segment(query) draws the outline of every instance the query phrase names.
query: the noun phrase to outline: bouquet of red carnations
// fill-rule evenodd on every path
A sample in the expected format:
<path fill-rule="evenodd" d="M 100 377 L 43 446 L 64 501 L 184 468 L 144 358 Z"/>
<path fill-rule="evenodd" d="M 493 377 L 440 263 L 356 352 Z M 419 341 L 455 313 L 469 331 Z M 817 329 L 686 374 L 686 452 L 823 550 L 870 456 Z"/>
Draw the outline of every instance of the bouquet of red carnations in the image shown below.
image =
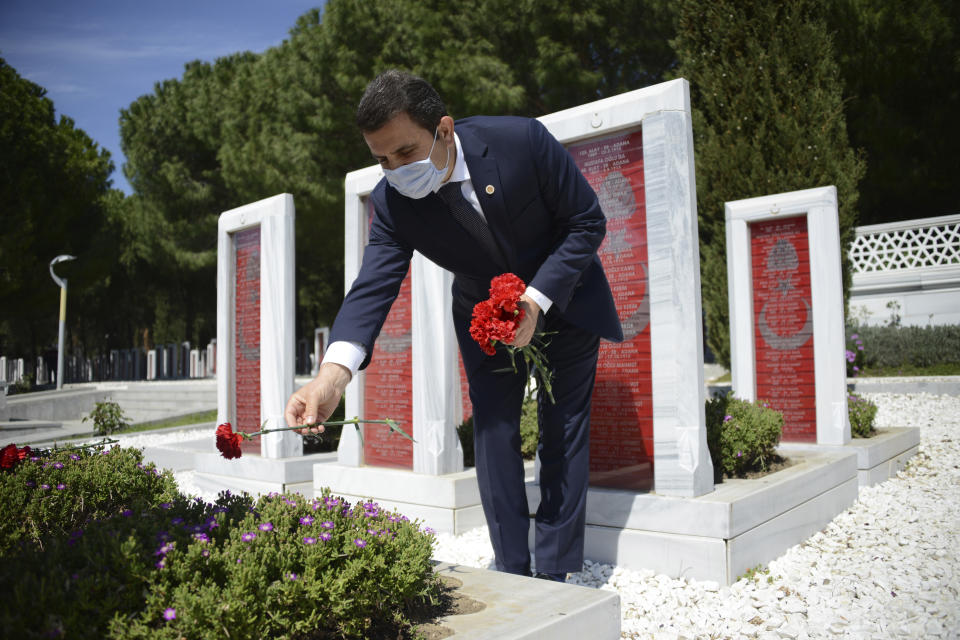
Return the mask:
<path fill-rule="evenodd" d="M 540 348 L 547 346 L 541 342 L 546 334 L 540 333 L 536 334 L 528 345 L 519 348 L 508 344 L 515 339 L 517 330 L 526 313 L 519 305 L 520 299 L 526 289 L 525 282 L 513 273 L 506 273 L 491 279 L 490 297 L 478 303 L 474 306 L 470 330 L 470 335 L 487 355 L 495 355 L 498 342 L 505 347 L 510 357 L 513 372 L 517 371 L 515 357 L 518 352 L 522 355 L 527 369 L 535 378 L 539 388 L 546 392 L 551 401 L 554 402 L 552 391 L 552 373 Z"/>

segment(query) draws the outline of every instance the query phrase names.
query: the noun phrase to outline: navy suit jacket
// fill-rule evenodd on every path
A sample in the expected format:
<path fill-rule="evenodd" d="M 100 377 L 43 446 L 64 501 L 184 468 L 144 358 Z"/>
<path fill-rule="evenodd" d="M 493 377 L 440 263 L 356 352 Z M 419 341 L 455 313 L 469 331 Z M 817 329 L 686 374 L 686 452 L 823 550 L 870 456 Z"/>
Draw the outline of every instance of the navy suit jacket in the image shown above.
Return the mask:
<path fill-rule="evenodd" d="M 624 338 L 610 289 L 597 254 L 605 233 L 605 219 L 596 195 L 565 148 L 536 120 L 517 117 L 475 117 L 456 121 L 455 126 L 474 187 L 489 227 L 507 263 L 501 264 L 485 252 L 455 220 L 440 197 L 433 193 L 421 199 L 406 198 L 381 179 L 371 194 L 374 216 L 361 268 L 335 320 L 330 341 L 347 340 L 363 344 L 368 355 L 361 368 L 369 364 L 373 346 L 405 276 L 414 250 L 454 274 L 454 322 L 469 324 L 473 304 L 488 297 L 490 280 L 501 273 L 512 272 L 553 301 L 549 314 L 559 313 L 570 323 L 614 342 Z M 460 339 L 465 365 L 484 357 L 478 346 L 466 344 Z"/>

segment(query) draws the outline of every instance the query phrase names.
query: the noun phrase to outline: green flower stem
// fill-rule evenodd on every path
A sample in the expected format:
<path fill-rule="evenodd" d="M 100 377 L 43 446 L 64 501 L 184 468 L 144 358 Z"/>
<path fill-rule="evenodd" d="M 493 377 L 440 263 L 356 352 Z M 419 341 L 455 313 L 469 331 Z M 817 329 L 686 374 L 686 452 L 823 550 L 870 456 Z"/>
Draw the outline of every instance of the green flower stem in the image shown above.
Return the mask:
<path fill-rule="evenodd" d="M 86 449 L 88 448 L 104 446 L 110 444 L 114 444 L 120 441 L 116 439 L 107 439 L 105 438 L 99 442 L 73 446 L 69 447 L 57 447 L 55 443 L 51 452 L 69 451 Z"/>
<path fill-rule="evenodd" d="M 388 426 L 391 431 L 395 431 L 415 443 L 415 440 L 398 426 L 397 422 L 389 418 L 380 420 L 364 420 L 356 417 L 350 420 L 334 421 L 330 421 L 311 423 L 300 426 L 288 427 L 283 427 L 271 429 L 261 429 L 260 431 L 251 433 L 240 432 L 244 439 L 251 439 L 255 436 L 270 433 L 283 431 L 298 430 L 322 426 L 346 425 L 353 424 L 356 428 L 359 435 L 360 433 L 360 424 L 383 424 Z"/>

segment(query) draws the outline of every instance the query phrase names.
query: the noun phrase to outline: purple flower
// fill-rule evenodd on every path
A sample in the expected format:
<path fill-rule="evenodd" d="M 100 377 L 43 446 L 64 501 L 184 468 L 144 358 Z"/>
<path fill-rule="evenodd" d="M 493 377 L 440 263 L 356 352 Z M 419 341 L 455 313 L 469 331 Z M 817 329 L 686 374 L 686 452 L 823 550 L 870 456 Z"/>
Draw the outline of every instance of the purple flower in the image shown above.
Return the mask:
<path fill-rule="evenodd" d="M 257 536 L 254 532 L 245 532 L 241 537 L 242 541 L 249 542 L 253 541 Z"/>
<path fill-rule="evenodd" d="M 176 619 L 176 610 L 173 608 L 168 608 L 164 610 L 163 616 L 165 620 L 170 621 Z"/>
<path fill-rule="evenodd" d="M 733 419 L 734 418 L 730 415 L 725 415 L 723 421 L 725 423 Z"/>
<path fill-rule="evenodd" d="M 62 483 L 60 483 L 55 487 L 59 490 L 63 490 L 66 489 L 66 485 Z"/>
<path fill-rule="evenodd" d="M 307 536 L 302 539 L 304 544 L 311 545 L 316 543 L 317 539 L 314 537 Z"/>
<path fill-rule="evenodd" d="M 214 517 L 212 516 L 208 518 L 206 522 L 208 530 L 211 530 L 218 527 L 219 526 Z"/>
<path fill-rule="evenodd" d="M 857 372 L 860 371 L 860 368 L 856 366 L 854 366 L 853 369 L 853 371 Z"/>
<path fill-rule="evenodd" d="M 59 462 L 55 462 L 52 466 L 56 469 L 62 469 L 64 465 L 63 464 Z"/>
<path fill-rule="evenodd" d="M 194 539 L 203 542 L 209 542 L 209 537 L 204 533 L 195 533 L 193 536 Z"/>
<path fill-rule="evenodd" d="M 321 527 L 327 529 L 333 529 L 335 524 L 331 521 L 325 521 L 321 523 Z"/>
<path fill-rule="evenodd" d="M 130 517 L 133 515 L 133 511 L 130 509 L 126 509 L 122 511 L 120 515 L 124 517 Z"/>
<path fill-rule="evenodd" d="M 428 535 L 435 535 L 436 531 L 430 527 L 425 527 L 422 532 Z"/>
<path fill-rule="evenodd" d="M 845 353 L 846 360 L 850 363 L 854 362 L 856 358 L 856 354 L 852 351 L 850 350 L 846 350 Z"/>
<path fill-rule="evenodd" d="M 359 538 L 354 539 L 354 544 L 359 548 L 364 548 L 367 544 L 367 542 Z"/>
<path fill-rule="evenodd" d="M 738 459 L 740 457 L 742 457 L 742 452 L 738 451 L 737 455 Z"/>
<path fill-rule="evenodd" d="M 33 481 L 28 481 L 27 480 L 26 485 L 28 488 L 34 488 L 36 485 L 37 484 Z"/>
<path fill-rule="evenodd" d="M 299 519 L 300 524 L 305 526 L 309 526 L 310 525 L 314 522 L 314 518 L 310 516 L 306 516 Z"/>
<path fill-rule="evenodd" d="M 271 522 L 266 522 L 259 525 L 258 528 L 262 531 L 268 532 L 273 530 L 273 526 Z"/>
<path fill-rule="evenodd" d="M 77 461 L 80 459 L 78 455 L 74 454 L 71 454 L 70 457 L 71 460 Z"/>
<path fill-rule="evenodd" d="M 50 489 L 50 485 L 45 483 L 41 485 L 42 490 L 43 489 L 46 490 Z"/>
<path fill-rule="evenodd" d="M 858 334 L 852 334 L 850 337 L 851 339 L 856 340 L 860 337 L 859 336 Z"/>
<path fill-rule="evenodd" d="M 324 541 L 328 541 L 332 538 L 332 534 L 328 531 L 324 531 L 319 534 L 319 538 Z"/>
<path fill-rule="evenodd" d="M 164 502 L 159 505 L 161 509 L 162 509 L 166 510 L 171 508 L 172 504 L 168 502 Z"/>
<path fill-rule="evenodd" d="M 294 581 L 296 581 L 298 578 L 297 574 L 293 573 L 289 573 L 288 576 L 289 580 Z"/>
<path fill-rule="evenodd" d="M 201 553 L 202 556 L 205 557 L 209 557 L 210 553 L 209 549 L 203 549 Z"/>
<path fill-rule="evenodd" d="M 165 560 L 166 559 L 162 558 L 155 564 L 156 569 L 161 569 L 165 568 Z"/>
<path fill-rule="evenodd" d="M 182 517 L 176 517 L 171 520 L 171 524 L 176 525 L 182 524 L 184 521 Z"/>

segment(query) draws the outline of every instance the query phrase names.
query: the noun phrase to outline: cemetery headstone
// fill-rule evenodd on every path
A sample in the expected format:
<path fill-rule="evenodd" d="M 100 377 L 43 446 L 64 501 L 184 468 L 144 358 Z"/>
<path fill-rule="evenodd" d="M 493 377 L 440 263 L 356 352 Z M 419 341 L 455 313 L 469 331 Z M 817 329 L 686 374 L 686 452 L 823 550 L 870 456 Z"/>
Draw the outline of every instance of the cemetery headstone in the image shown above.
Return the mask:
<path fill-rule="evenodd" d="M 689 85 L 680 79 L 544 116 L 541 120 L 569 150 L 596 191 L 607 220 L 607 234 L 599 250 L 619 312 L 626 340 L 620 344 L 601 343 L 591 423 L 591 485 L 639 491 L 651 489 L 662 495 L 697 496 L 713 490 L 713 469 L 706 444 L 698 241 Z"/>
<path fill-rule="evenodd" d="M 231 422 L 237 430 L 248 432 L 285 425 L 283 413 L 286 400 L 293 392 L 294 366 L 294 211 L 292 195 L 283 194 L 225 212 L 220 217 L 218 227 L 218 287 L 217 354 L 218 422 Z M 243 453 L 256 453 L 272 458 L 302 455 L 302 438 L 293 432 L 280 432 L 243 442 Z"/>
<path fill-rule="evenodd" d="M 844 349 L 844 328 L 838 217 L 835 187 L 831 186 L 726 203 L 728 285 L 730 310 L 732 388 L 737 397 L 765 401 L 784 414 L 783 441 L 843 445 L 851 439 L 847 411 Z"/>

